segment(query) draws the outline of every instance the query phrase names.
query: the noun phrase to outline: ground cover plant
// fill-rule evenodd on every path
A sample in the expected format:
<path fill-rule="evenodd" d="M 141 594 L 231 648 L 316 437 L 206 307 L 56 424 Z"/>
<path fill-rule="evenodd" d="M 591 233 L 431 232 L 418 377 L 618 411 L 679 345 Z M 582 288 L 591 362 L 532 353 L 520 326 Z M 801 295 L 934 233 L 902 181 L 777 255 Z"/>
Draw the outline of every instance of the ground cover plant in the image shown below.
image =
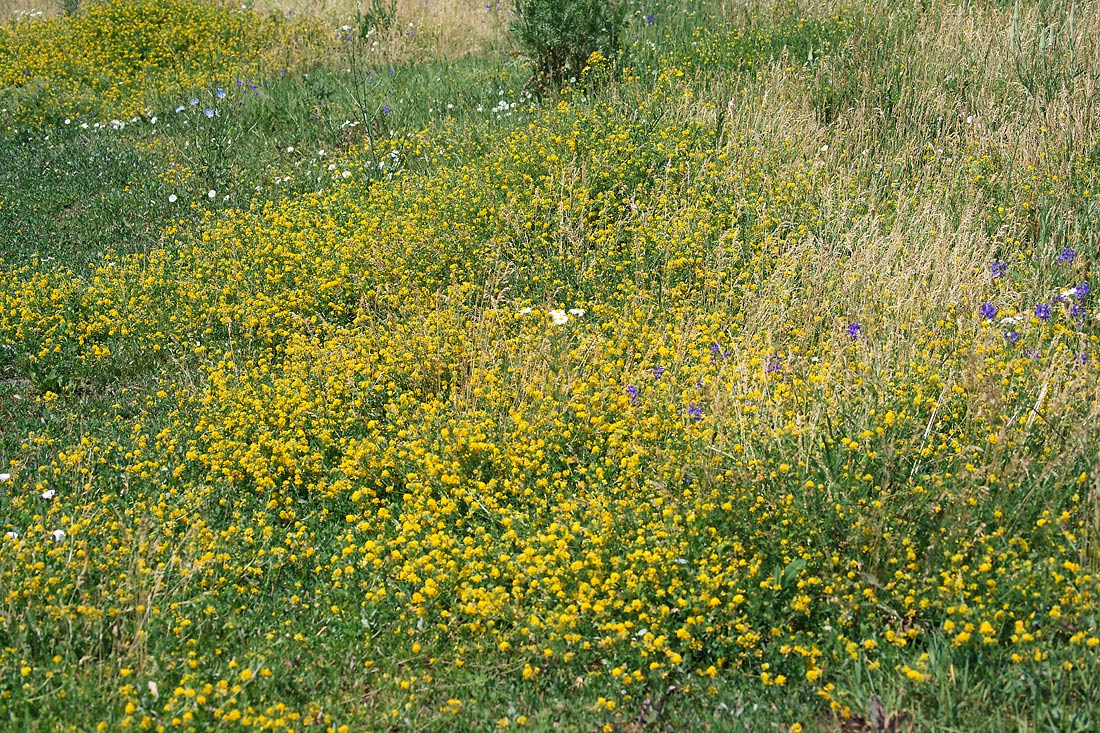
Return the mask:
<path fill-rule="evenodd" d="M 506 5 L 381 3 L 342 9 L 88 0 L 72 7 L 10 13 L 0 33 L 0 728 L 28 730 L 885 730 L 888 717 L 903 730 L 1094 730 L 1100 720 L 1100 321 L 1096 301 L 1100 200 L 1100 8 L 1066 2 L 877 4 L 658 2 L 631 5 L 618 54 L 590 53 L 574 82 L 533 84 Z"/>

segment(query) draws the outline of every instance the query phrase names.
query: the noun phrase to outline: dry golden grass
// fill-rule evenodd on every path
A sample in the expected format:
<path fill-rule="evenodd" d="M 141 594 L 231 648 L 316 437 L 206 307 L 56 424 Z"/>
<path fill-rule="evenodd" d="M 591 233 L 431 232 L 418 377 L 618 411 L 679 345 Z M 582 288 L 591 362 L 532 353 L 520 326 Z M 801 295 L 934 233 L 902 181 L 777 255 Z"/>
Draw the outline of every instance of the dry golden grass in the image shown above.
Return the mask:
<path fill-rule="evenodd" d="M 821 214 L 827 236 L 809 236 L 790 244 L 784 263 L 759 290 L 780 295 L 741 304 L 748 331 L 786 320 L 805 332 L 840 332 L 853 313 L 872 327 L 883 323 L 926 324 L 975 312 L 989 287 L 989 264 L 996 256 L 997 241 L 1026 241 L 1041 215 L 1066 226 L 1066 243 L 1081 248 L 1077 206 L 1073 202 L 1073 174 L 1100 138 L 1097 91 L 1100 87 L 1100 5 L 1045 11 L 1036 4 L 1020 9 L 942 4 L 919 20 L 914 32 L 898 38 L 888 62 L 900 60 L 898 89 L 892 107 L 875 105 L 886 77 L 861 56 L 881 41 L 872 28 L 857 31 L 848 41 L 851 58 L 826 59 L 819 73 L 849 74 L 858 90 L 830 125 L 823 122 L 800 74 L 783 59 L 746 88 L 718 83 L 710 100 L 687 99 L 672 115 L 710 128 L 719 122 L 720 99 L 730 99 L 724 120 L 727 144 L 718 152 L 748 160 L 767 150 L 789 149 L 796 166 L 772 170 L 776 188 L 803 175 L 831 175 Z M 1040 202 L 1046 210 L 1007 220 L 993 233 L 982 216 L 987 204 L 980 196 L 959 200 L 953 192 L 965 190 L 976 174 L 965 169 L 985 157 L 1008 160 L 1046 183 Z M 924 345 L 906 331 L 886 332 L 870 350 L 872 371 L 891 373 L 920 360 Z M 985 411 L 982 394 L 992 388 L 981 376 L 982 365 L 976 358 L 943 381 L 941 398 L 957 386 L 975 395 L 974 411 Z M 849 183 L 906 180 L 903 194 L 887 201 L 866 192 L 854 197 Z M 1042 393 L 1047 405 L 1066 405 L 1091 388 L 1071 378 Z M 1079 457 L 1084 450 L 1077 434 L 1066 449 L 1066 461 Z M 896 224 L 883 232 L 882 208 L 892 207 Z M 822 174 L 799 168 L 797 162 L 820 161 Z M 780 10 L 765 1 L 754 9 L 763 17 Z M 809 415 L 812 424 L 824 415 Z"/>
<path fill-rule="evenodd" d="M 13 18 L 19 18 L 29 16 L 48 15 L 54 15 L 60 12 L 60 3 L 53 0 L 0 0 L 0 22 Z"/>
<path fill-rule="evenodd" d="M 504 9 L 488 9 L 485 2 L 477 0 L 397 0 L 395 18 L 392 28 L 379 36 L 375 52 L 389 61 L 423 58 L 448 59 L 481 52 L 499 46 L 504 42 L 507 30 L 507 15 Z M 366 13 L 370 8 L 370 0 L 258 0 L 255 5 L 257 10 L 268 12 L 287 12 L 311 15 L 335 27 L 353 24 L 357 13 Z"/>

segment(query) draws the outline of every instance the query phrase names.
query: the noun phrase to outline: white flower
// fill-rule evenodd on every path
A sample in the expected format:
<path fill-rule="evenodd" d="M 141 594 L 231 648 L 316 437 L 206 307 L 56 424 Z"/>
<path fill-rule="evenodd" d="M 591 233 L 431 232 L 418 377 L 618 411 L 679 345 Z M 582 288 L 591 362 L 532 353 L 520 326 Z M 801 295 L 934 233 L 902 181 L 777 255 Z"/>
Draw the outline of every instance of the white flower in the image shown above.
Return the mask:
<path fill-rule="evenodd" d="M 56 492 L 54 489 L 49 489 L 41 493 L 41 498 L 46 500 L 50 500 L 55 496 Z"/>
<path fill-rule="evenodd" d="M 573 308 L 569 309 L 568 313 L 575 316 L 580 317 L 585 315 L 586 310 L 582 308 Z"/>
<path fill-rule="evenodd" d="M 1077 296 L 1077 288 L 1075 287 L 1061 292 L 1061 296 L 1064 298 L 1071 298 Z"/>
<path fill-rule="evenodd" d="M 1002 324 L 1014 324 L 1018 323 L 1017 318 L 1011 316 L 1007 316 L 1002 318 L 1000 322 Z"/>
<path fill-rule="evenodd" d="M 178 200 L 176 194 L 170 194 L 168 198 L 169 203 L 174 203 Z"/>
<path fill-rule="evenodd" d="M 569 317 L 564 310 L 550 310 L 549 313 L 554 325 L 563 325 L 567 323 L 569 319 Z"/>
<path fill-rule="evenodd" d="M 0 483 L 5 483 L 9 481 L 11 477 L 9 473 L 0 473 Z"/>
<path fill-rule="evenodd" d="M 529 314 L 532 312 L 532 308 L 528 307 L 525 307 L 519 310 L 520 315 L 521 314 Z"/>
<path fill-rule="evenodd" d="M 64 541 L 67 535 L 63 529 L 57 529 L 52 532 L 52 537 L 54 541 L 59 543 Z"/>
<path fill-rule="evenodd" d="M 214 199 L 216 195 L 216 191 L 214 190 L 209 190 L 207 194 L 208 198 L 210 199 Z"/>
<path fill-rule="evenodd" d="M 150 679 L 147 684 L 148 689 L 151 695 L 155 698 L 159 698 L 159 690 L 158 686 L 156 682 Z"/>

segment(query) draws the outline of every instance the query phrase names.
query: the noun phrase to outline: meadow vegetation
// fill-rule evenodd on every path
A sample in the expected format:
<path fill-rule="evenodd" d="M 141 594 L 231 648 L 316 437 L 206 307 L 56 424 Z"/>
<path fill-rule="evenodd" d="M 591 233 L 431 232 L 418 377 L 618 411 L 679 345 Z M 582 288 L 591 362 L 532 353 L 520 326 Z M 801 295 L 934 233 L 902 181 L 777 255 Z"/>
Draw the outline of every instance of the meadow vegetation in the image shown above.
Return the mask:
<path fill-rule="evenodd" d="M 915 731 L 1090 731 L 1100 725 L 1100 228 L 1100 5 L 1068 2 L 660 1 L 632 4 L 618 55 L 595 54 L 563 88 L 531 81 L 504 3 L 414 2 L 250 7 L 195 0 L 95 0 L 33 13 L 19 0 L 0 26 L 0 728 L 23 731 L 698 730 L 836 731 L 859 721 L 872 694 Z"/>

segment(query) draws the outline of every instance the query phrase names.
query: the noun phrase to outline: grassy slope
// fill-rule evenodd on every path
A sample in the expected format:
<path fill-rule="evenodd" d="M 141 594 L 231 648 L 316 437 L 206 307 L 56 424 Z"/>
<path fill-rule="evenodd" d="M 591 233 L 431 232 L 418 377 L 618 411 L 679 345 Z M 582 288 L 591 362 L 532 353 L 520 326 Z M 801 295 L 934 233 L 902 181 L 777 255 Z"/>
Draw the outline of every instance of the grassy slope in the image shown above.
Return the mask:
<path fill-rule="evenodd" d="M 1098 481 L 1097 322 L 1081 282 L 1094 288 L 1100 160 L 1094 108 L 1097 14 L 1053 5 L 1012 10 L 935 4 L 923 13 L 862 5 L 833 12 L 762 7 L 719 23 L 663 5 L 635 26 L 623 78 L 594 92 L 531 104 L 505 56 L 426 61 L 405 65 L 405 38 L 388 58 L 337 50 L 335 67 L 263 77 L 256 91 L 213 78 L 193 109 L 182 92 L 120 130 L 10 123 L 0 193 L 4 267 L 2 449 L 11 477 L 0 493 L 7 538 L 1 542 L 0 709 L 23 729 L 244 726 L 469 729 L 827 729 L 876 694 L 927 730 L 1088 729 L 1096 722 Z M 579 310 L 557 326 L 548 310 Z"/>

